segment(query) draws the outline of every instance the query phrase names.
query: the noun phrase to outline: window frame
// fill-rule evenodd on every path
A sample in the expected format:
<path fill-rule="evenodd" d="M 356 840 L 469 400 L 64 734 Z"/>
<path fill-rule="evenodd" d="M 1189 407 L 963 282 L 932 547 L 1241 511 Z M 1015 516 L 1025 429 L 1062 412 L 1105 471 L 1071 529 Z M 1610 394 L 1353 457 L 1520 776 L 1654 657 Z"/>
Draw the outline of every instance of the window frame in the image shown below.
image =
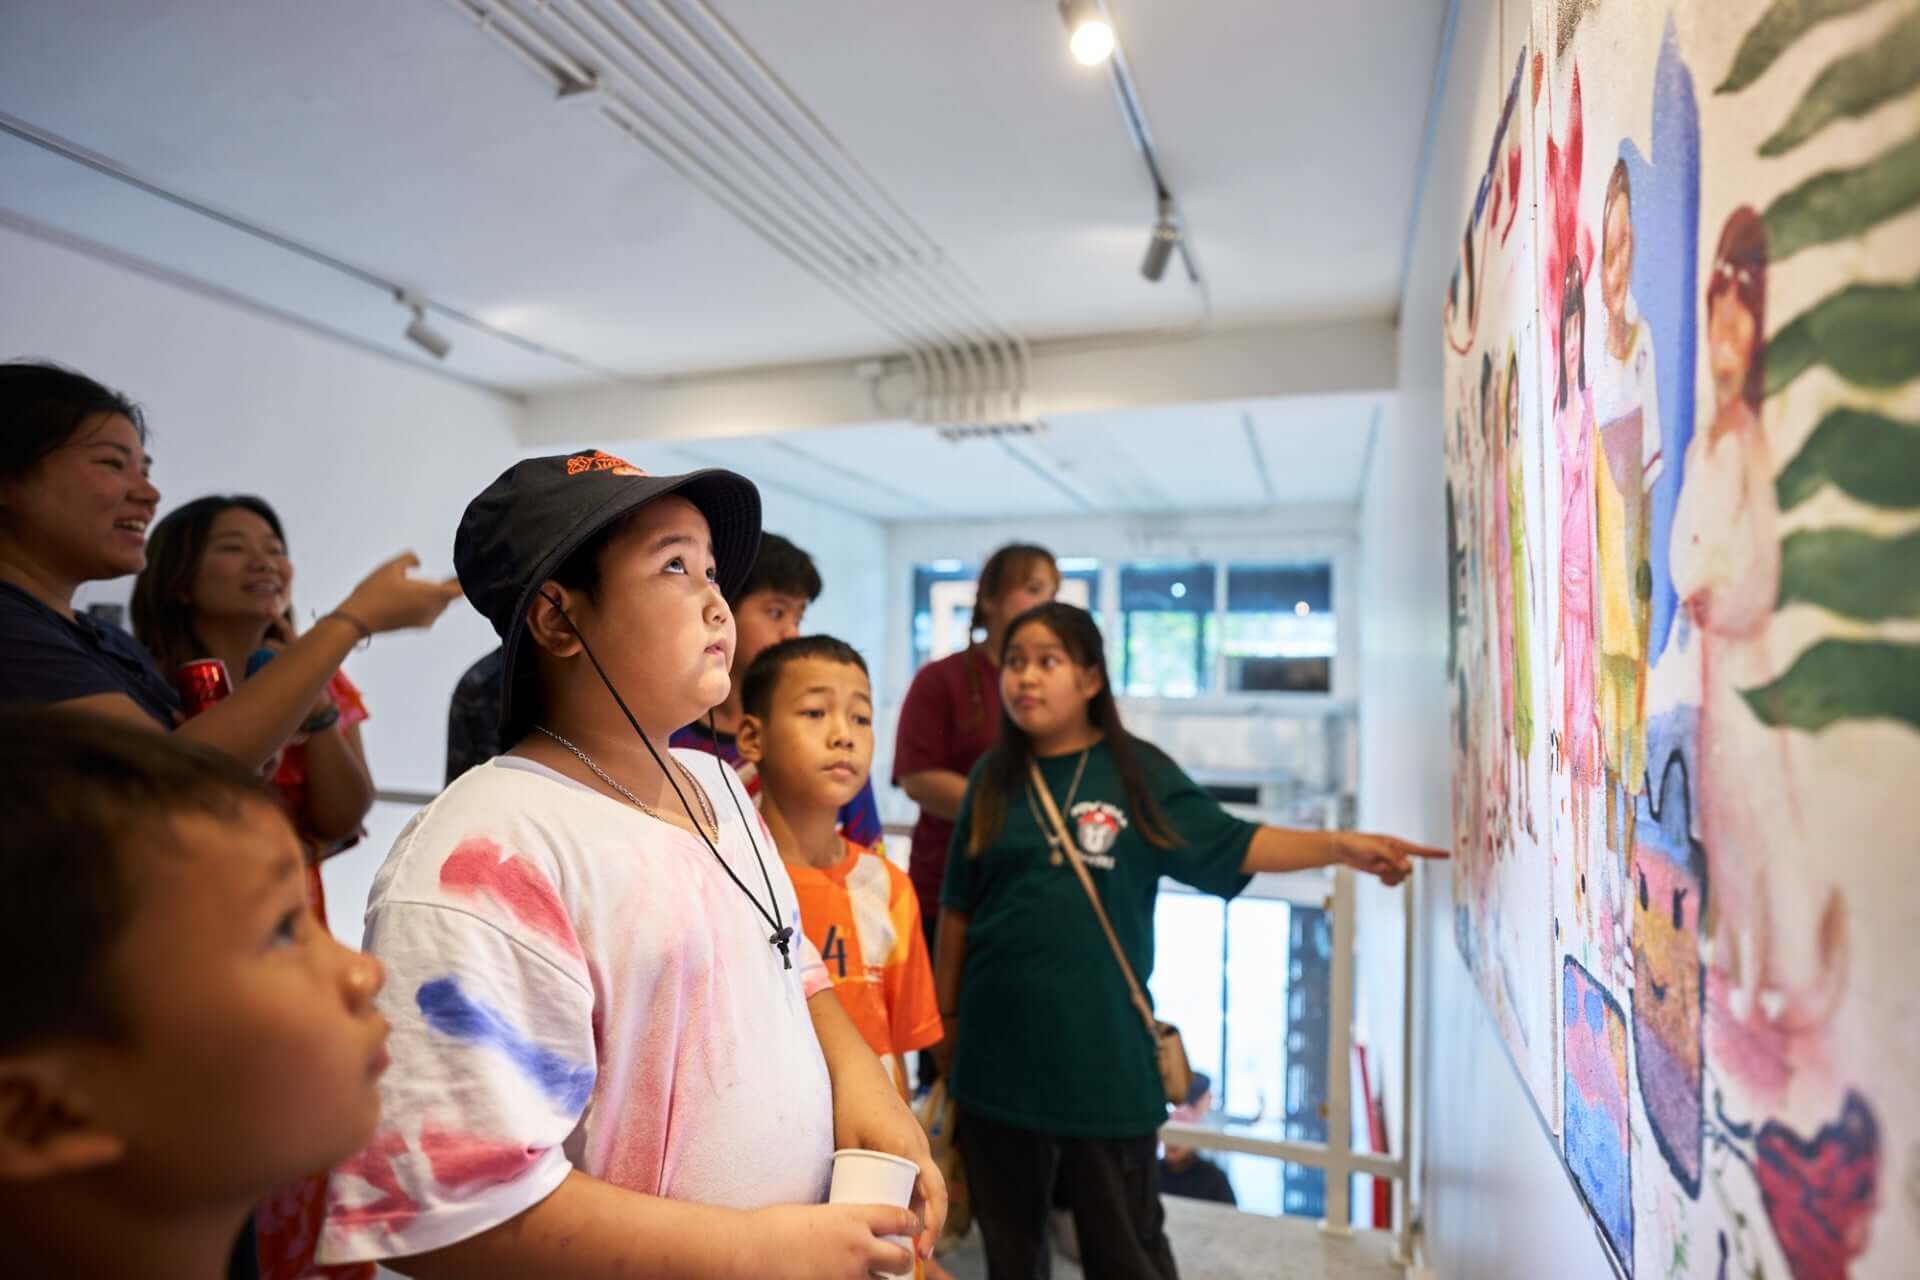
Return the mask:
<path fill-rule="evenodd" d="M 1100 624 L 1108 644 L 1108 658 L 1123 711 L 1131 704 L 1201 713 L 1238 714 L 1255 708 L 1269 713 L 1312 716 L 1338 714 L 1350 708 L 1358 691 L 1359 630 L 1358 621 L 1357 543 L 1346 537 L 1306 538 L 1281 538 L 1260 546 L 1238 542 L 1175 547 L 1137 547 L 1101 557 Z M 1331 601 L 1335 624 L 1335 650 L 1330 660 L 1329 691 L 1226 691 L 1228 660 L 1225 641 L 1229 569 L 1233 566 L 1326 563 L 1331 575 Z M 1211 562 L 1214 572 L 1214 611 L 1217 636 L 1211 661 L 1209 690 L 1189 697 L 1174 695 L 1130 695 L 1125 692 L 1125 617 L 1121 602 L 1120 575 L 1124 567 L 1183 562 Z"/>

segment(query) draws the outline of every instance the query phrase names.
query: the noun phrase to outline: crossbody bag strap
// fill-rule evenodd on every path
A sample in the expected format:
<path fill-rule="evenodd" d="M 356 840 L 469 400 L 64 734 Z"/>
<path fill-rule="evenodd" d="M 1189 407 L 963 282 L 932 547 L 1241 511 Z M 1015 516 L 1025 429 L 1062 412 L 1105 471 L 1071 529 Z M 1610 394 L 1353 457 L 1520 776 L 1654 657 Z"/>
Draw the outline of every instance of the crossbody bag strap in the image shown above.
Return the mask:
<path fill-rule="evenodd" d="M 1052 838 L 1058 842 L 1086 893 L 1127 984 L 1132 1002 L 1141 1016 L 1151 1038 L 1158 1043 L 1157 1022 L 1113 928 L 1089 873 L 1058 809 L 1036 761 L 1029 758 L 1030 790 L 1037 792 L 1045 813 L 1045 821 L 1052 829 Z"/>

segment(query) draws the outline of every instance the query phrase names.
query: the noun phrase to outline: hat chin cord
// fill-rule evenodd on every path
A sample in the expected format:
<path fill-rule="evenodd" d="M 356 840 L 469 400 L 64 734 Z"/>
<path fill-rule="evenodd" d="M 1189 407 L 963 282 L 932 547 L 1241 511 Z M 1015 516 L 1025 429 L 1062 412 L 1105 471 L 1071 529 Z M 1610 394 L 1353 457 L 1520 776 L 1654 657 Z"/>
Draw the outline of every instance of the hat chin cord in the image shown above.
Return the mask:
<path fill-rule="evenodd" d="M 763 855 L 753 834 L 753 824 L 746 820 L 737 790 L 722 779 L 723 788 L 731 798 L 753 851 L 767 891 L 768 905 L 764 905 L 733 870 L 699 822 L 672 769 L 662 757 L 613 683 L 583 634 L 555 595 L 543 590 L 539 593 L 556 611 L 576 638 L 601 681 L 673 790 L 688 818 L 689 825 L 707 846 L 725 873 L 773 930 L 767 942 L 781 953 L 785 969 L 793 968 L 791 949 L 795 931 L 778 918 L 778 899 Z M 716 756 L 720 769 L 730 767 Z"/>

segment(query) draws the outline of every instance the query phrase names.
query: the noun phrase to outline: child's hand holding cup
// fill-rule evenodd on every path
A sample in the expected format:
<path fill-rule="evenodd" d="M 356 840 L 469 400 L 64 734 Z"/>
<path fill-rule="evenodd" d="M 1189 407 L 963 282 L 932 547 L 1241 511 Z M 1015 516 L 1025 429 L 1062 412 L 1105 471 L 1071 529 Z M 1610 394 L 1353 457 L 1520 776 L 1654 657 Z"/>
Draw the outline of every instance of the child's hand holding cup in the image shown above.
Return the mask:
<path fill-rule="evenodd" d="M 829 1204 L 875 1204 L 906 1209 L 910 1207 L 919 1169 L 914 1161 L 879 1151 L 851 1148 L 836 1151 L 833 1156 Z M 902 1248 L 911 1256 L 914 1251 L 914 1242 L 906 1236 L 888 1236 L 885 1240 Z"/>

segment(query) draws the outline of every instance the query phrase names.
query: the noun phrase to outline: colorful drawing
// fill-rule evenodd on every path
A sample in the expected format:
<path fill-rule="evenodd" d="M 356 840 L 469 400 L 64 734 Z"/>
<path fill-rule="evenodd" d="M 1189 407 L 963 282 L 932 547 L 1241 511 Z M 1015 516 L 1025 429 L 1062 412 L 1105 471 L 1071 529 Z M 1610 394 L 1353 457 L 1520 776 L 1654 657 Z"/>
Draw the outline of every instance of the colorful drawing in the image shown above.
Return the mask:
<path fill-rule="evenodd" d="M 1656 355 L 1650 325 L 1642 316 L 1630 290 L 1635 247 L 1631 180 L 1625 159 L 1616 162 L 1603 200 L 1601 290 L 1606 322 L 1596 353 L 1595 388 L 1596 416 L 1601 425 L 1595 442 L 1595 493 L 1597 693 L 1605 785 L 1608 849 L 1627 854 L 1632 827 L 1632 803 L 1646 769 L 1644 754 L 1645 686 L 1652 592 L 1651 549 L 1651 489 L 1658 476 L 1662 457 Z"/>
<path fill-rule="evenodd" d="M 1471 350 L 1479 330 L 1490 237 L 1496 220 L 1490 211 L 1502 180 L 1500 164 L 1502 144 L 1514 119 L 1527 56 L 1522 48 L 1509 85 L 1498 124 L 1493 132 L 1485 172 L 1481 176 L 1462 239 L 1462 252 L 1447 292 L 1443 325 L 1450 346 L 1457 354 Z M 1509 163 L 1509 190 L 1505 196 L 1510 213 L 1508 229 L 1522 202 L 1517 164 Z"/>
<path fill-rule="evenodd" d="M 1632 1001 L 1636 1074 L 1655 1144 L 1680 1187 L 1693 1199 L 1700 1193 L 1703 1138 L 1704 991 L 1701 926 L 1707 914 L 1709 882 L 1704 850 L 1692 835 L 1688 773 L 1684 758 L 1676 751 L 1664 762 L 1658 794 L 1641 798 L 1634 844 L 1635 913 L 1633 931 L 1634 983 Z"/>
<path fill-rule="evenodd" d="M 1587 934 L 1593 933 L 1595 893 L 1599 886 L 1590 866 L 1590 809 L 1598 731 L 1595 696 L 1593 563 L 1595 542 L 1594 455 L 1597 446 L 1592 392 L 1587 383 L 1585 325 L 1584 270 L 1578 253 L 1568 258 L 1560 292 L 1554 418 L 1559 461 L 1559 605 L 1553 657 L 1562 674 L 1559 726 L 1560 754 L 1570 787 L 1570 824 L 1576 909 Z"/>
<path fill-rule="evenodd" d="M 1757 1174 L 1767 1214 L 1795 1280 L 1840 1280 L 1848 1274 L 1850 1262 L 1865 1250 L 1878 1197 L 1881 1157 L 1879 1127 L 1872 1111 L 1857 1094 L 1848 1094 L 1840 1118 L 1805 1141 L 1777 1120 L 1766 1123 L 1755 1142 Z"/>
<path fill-rule="evenodd" d="M 1447 501 L 1451 572 L 1449 661 L 1456 784 L 1454 793 L 1455 937 L 1543 1114 L 1558 1122 L 1558 1043 L 1547 771 L 1545 685 L 1548 672 L 1537 648 L 1551 621 L 1549 574 L 1538 539 L 1553 513 L 1544 499 L 1542 471 L 1553 455 L 1543 444 L 1534 321 L 1537 221 L 1531 153 L 1539 81 L 1528 82 L 1531 48 L 1525 45 L 1503 60 L 1502 96 L 1476 183 L 1443 320 L 1447 336 Z"/>
<path fill-rule="evenodd" d="M 1619 1270 L 1640 1276 L 1860 1280 L 1911 1275 L 1920 1252 L 1920 998 L 1906 958 L 1920 909 L 1920 301 L 1920 0 L 1535 0 L 1503 7 L 1471 161 L 1456 190 L 1467 230 L 1443 320 L 1447 475 L 1454 582 L 1450 640 L 1456 830 L 1454 929 L 1497 1026 Z"/>
<path fill-rule="evenodd" d="M 1694 373 L 1697 350 L 1697 275 L 1700 208 L 1700 110 L 1691 73 L 1680 54 L 1676 24 L 1667 17 L 1654 73 L 1650 156 L 1629 136 L 1618 147 L 1629 183 L 1632 236 L 1630 296 L 1649 339 L 1658 407 L 1646 449 L 1657 452 L 1643 481 L 1647 488 L 1650 590 L 1647 604 L 1646 667 L 1656 664 L 1665 652 L 1678 606 L 1668 561 L 1674 505 L 1685 474 L 1681 462 L 1691 441 L 1695 416 Z"/>
<path fill-rule="evenodd" d="M 1529 839 L 1536 838 L 1531 785 L 1531 766 L 1534 731 L 1532 684 L 1532 601 L 1539 596 L 1533 580 L 1533 560 L 1526 538 L 1525 457 L 1521 410 L 1522 387 L 1519 358 L 1514 342 L 1507 345 L 1507 371 L 1503 381 L 1502 454 L 1505 461 L 1507 586 L 1502 603 L 1503 644 L 1511 672 L 1502 674 L 1513 694 L 1511 701 L 1511 744 L 1515 754 L 1519 809 L 1518 820 Z"/>
<path fill-rule="evenodd" d="M 1586 1204 L 1598 1222 L 1614 1257 L 1632 1274 L 1634 1206 L 1632 1198 L 1629 1123 L 1628 1041 L 1625 1017 L 1611 994 L 1576 961 L 1568 956 L 1563 971 L 1564 1081 L 1563 1143 L 1568 1166 Z"/>
<path fill-rule="evenodd" d="M 1718 894 L 1714 940 L 1715 962 L 1728 980 L 1730 1014 L 1737 1020 L 1754 1016 L 1803 1027 L 1825 1020 L 1839 998 L 1846 960 L 1844 907 L 1830 884 L 1810 901 L 1792 900 L 1772 883 L 1776 866 L 1820 855 L 1803 821 L 1793 744 L 1787 732 L 1756 718 L 1743 693 L 1776 677 L 1769 633 L 1780 592 L 1782 539 L 1772 460 L 1761 416 L 1765 377 L 1767 258 L 1766 231 L 1758 212 L 1744 206 L 1732 212 L 1719 238 L 1707 289 L 1707 340 L 1716 409 L 1712 424 L 1690 446 L 1671 555 L 1676 587 L 1700 638 L 1702 701 L 1699 733 L 1701 826 Z"/>

